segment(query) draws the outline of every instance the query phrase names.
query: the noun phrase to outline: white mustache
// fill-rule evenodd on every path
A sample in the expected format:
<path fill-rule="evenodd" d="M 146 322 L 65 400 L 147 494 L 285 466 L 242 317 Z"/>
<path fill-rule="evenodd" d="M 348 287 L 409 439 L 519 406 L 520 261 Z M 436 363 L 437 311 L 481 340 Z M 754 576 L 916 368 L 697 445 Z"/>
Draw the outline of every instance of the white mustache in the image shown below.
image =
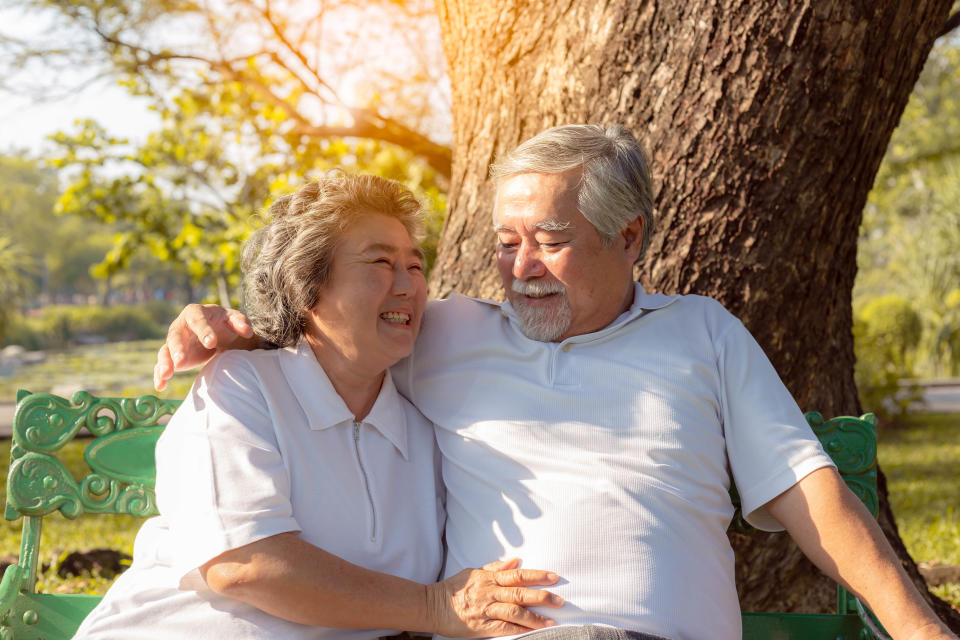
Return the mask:
<path fill-rule="evenodd" d="M 532 280 L 526 281 L 514 279 L 511 286 L 513 292 L 534 297 L 540 297 L 557 293 L 565 295 L 565 288 L 561 283 L 554 281 L 550 282 L 546 282 L 538 280 Z"/>

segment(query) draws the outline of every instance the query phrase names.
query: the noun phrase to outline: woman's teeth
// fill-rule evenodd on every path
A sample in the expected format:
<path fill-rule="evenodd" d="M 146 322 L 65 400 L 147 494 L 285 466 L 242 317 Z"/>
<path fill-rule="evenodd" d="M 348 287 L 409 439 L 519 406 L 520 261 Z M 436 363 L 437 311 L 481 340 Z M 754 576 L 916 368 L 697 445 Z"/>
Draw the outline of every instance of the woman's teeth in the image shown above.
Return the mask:
<path fill-rule="evenodd" d="M 405 313 L 397 312 L 387 312 L 380 314 L 380 318 L 381 317 L 389 322 L 403 324 L 408 324 L 410 319 L 409 315 Z"/>

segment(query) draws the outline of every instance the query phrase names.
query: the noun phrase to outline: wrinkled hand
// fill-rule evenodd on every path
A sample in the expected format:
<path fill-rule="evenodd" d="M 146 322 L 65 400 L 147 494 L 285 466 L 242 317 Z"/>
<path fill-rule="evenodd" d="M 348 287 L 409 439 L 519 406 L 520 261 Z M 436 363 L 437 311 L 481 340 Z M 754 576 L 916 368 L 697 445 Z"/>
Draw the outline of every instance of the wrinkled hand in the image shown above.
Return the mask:
<path fill-rule="evenodd" d="M 545 590 L 525 588 L 555 584 L 559 577 L 553 572 L 518 568 L 519 561 L 515 559 L 488 564 L 482 569 L 467 569 L 441 582 L 428 586 L 428 596 L 435 621 L 434 630 L 441 635 L 452 637 L 482 637 L 518 634 L 554 625 L 553 621 L 525 608 L 533 606 L 562 607 L 563 599 Z"/>
<path fill-rule="evenodd" d="M 256 347 L 258 342 L 245 315 L 238 311 L 211 304 L 206 305 L 190 304 L 185 307 L 169 327 L 165 344 L 159 350 L 154 371 L 154 387 L 161 392 L 175 371 L 190 369 L 201 365 L 221 351 L 237 348 L 251 349 Z"/>

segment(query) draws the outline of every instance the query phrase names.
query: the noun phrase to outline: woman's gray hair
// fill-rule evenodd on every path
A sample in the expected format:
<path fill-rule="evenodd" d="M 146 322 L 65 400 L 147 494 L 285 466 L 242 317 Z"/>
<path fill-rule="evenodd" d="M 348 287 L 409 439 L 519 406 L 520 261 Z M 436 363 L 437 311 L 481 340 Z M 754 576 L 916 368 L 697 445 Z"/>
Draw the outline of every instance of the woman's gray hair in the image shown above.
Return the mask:
<path fill-rule="evenodd" d="M 243 251 L 242 268 L 244 273 L 243 296 L 244 308 L 256 335 L 278 347 L 296 345 L 305 331 L 308 310 L 317 304 L 322 289 L 330 279 L 334 254 L 343 233 L 354 221 L 366 215 L 379 214 L 390 216 L 401 222 L 416 244 L 422 233 L 422 206 L 410 190 L 397 182 L 371 175 L 349 175 L 340 170 L 330 170 L 317 180 L 274 202 L 268 210 L 269 223 L 250 237 Z"/>
<path fill-rule="evenodd" d="M 579 124 L 553 127 L 524 142 L 497 160 L 491 167 L 491 176 L 498 184 L 506 177 L 524 173 L 561 173 L 581 166 L 583 170 L 578 196 L 579 210 L 596 229 L 608 246 L 627 224 L 640 216 L 643 222 L 642 250 L 646 250 L 653 227 L 653 199 L 648 157 L 634 136 L 622 125 L 604 127 L 599 125 Z"/>

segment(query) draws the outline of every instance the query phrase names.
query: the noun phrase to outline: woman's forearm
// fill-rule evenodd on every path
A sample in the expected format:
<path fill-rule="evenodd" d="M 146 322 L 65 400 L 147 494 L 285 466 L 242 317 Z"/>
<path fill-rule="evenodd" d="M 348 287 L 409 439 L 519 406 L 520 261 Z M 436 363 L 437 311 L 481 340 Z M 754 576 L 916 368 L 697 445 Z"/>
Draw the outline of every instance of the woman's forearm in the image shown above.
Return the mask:
<path fill-rule="evenodd" d="M 211 590 L 244 602 L 280 618 L 308 625 L 341 628 L 393 628 L 417 631 L 431 631 L 425 585 L 359 567 L 304 541 L 297 534 L 287 533 L 266 538 L 227 552 L 207 563 L 200 570 Z"/>
<path fill-rule="evenodd" d="M 464 572 L 442 583 L 427 585 L 356 566 L 305 541 L 295 534 L 285 533 L 260 540 L 220 555 L 201 567 L 201 573 L 212 590 L 251 605 L 280 618 L 307 625 L 340 628 L 394 629 L 464 636 L 485 636 L 518 633 L 550 625 L 550 621 L 528 610 L 524 606 L 558 606 L 563 602 L 546 591 L 515 587 L 552 584 L 558 578 L 549 572 L 530 570 Z"/>

